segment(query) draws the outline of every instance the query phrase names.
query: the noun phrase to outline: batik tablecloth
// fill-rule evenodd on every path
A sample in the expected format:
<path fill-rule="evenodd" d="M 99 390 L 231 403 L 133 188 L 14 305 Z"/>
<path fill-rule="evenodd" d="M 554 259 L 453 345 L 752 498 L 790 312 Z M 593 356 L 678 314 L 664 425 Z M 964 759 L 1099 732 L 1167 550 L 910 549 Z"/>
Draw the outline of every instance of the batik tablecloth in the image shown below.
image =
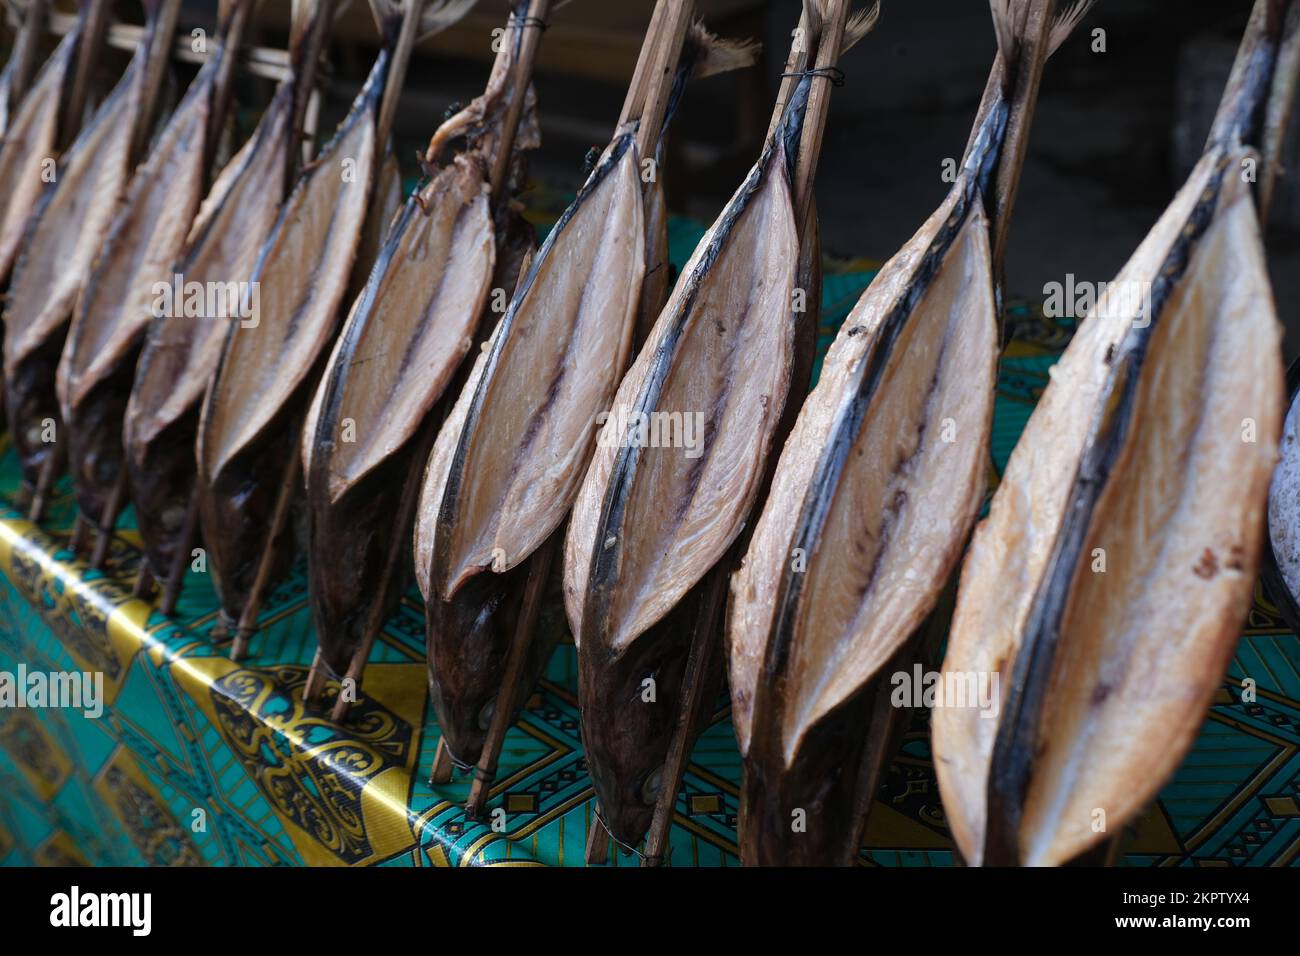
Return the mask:
<path fill-rule="evenodd" d="M 73 508 L 66 478 L 44 526 L 36 528 L 11 506 L 20 480 L 7 440 L 0 456 L 0 671 L 101 671 L 107 704 L 97 720 L 62 709 L 0 709 L 0 864 L 235 865 L 583 865 L 586 835 L 593 818 L 593 796 L 580 741 L 573 646 L 563 643 L 507 740 L 489 808 L 506 811 L 480 823 L 462 813 L 468 780 L 431 788 L 426 778 L 440 734 L 427 701 L 420 596 L 412 590 L 375 644 L 359 700 L 344 726 L 303 705 L 302 690 L 314 649 L 302 564 L 268 596 L 249 660 L 235 664 L 210 638 L 218 606 L 206 573 L 190 572 L 177 616 L 169 620 L 129 593 L 140 553 L 131 513 L 124 516 L 104 573 L 91 570 L 67 551 Z M 1126 840 L 1124 862 L 1134 865 L 1289 865 L 1300 861 L 1300 648 L 1261 593 L 1248 619 L 1236 657 L 1188 759 Z M 929 756 L 927 714 L 914 710 L 904 748 L 888 769 L 869 818 L 861 859 L 867 865 L 950 865 L 954 859 Z M 735 866 L 738 757 L 724 701 L 720 701 L 690 761 L 672 832 L 672 865 Z M 1003 358 L 993 446 L 994 469 L 1000 471 L 1071 329 L 1022 306 L 1012 311 L 1013 339 Z M 823 299 L 823 349 L 872 275 L 871 263 L 840 263 L 828 268 Z M 673 225 L 673 259 L 682 262 L 700 235 L 699 227 L 679 221 Z M 1256 699 L 1243 703 L 1241 680 L 1256 681 Z M 636 859 L 611 849 L 608 864 L 633 865 Z"/>

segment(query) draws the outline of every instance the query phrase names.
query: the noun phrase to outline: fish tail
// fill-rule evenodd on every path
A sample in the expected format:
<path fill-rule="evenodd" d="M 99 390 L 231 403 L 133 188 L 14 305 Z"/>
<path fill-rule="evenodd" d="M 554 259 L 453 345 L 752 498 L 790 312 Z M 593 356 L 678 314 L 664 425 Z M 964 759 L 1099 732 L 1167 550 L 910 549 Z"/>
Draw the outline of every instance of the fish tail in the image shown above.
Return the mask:
<path fill-rule="evenodd" d="M 425 39 L 446 29 L 462 19 L 474 5 L 475 0 L 432 0 L 421 15 L 419 34 L 421 39 Z M 522 12 L 518 15 L 527 16 L 528 3 L 522 3 Z"/>
<path fill-rule="evenodd" d="M 1048 57 L 1052 56 L 1060 48 L 1091 10 L 1097 0 L 1077 0 L 1070 7 L 1058 11 L 1052 25 L 1049 37 L 1048 52 Z"/>
<path fill-rule="evenodd" d="M 755 64 L 761 49 L 761 43 L 749 38 L 721 38 L 709 31 L 701 21 L 695 21 L 689 29 L 682 59 L 683 65 L 687 67 L 692 78 L 698 79 L 746 68 Z"/>
<path fill-rule="evenodd" d="M 843 39 L 840 46 L 840 56 L 842 56 L 875 29 L 879 21 L 882 7 L 881 0 L 877 0 L 871 7 L 861 9 L 851 15 L 846 25 Z"/>

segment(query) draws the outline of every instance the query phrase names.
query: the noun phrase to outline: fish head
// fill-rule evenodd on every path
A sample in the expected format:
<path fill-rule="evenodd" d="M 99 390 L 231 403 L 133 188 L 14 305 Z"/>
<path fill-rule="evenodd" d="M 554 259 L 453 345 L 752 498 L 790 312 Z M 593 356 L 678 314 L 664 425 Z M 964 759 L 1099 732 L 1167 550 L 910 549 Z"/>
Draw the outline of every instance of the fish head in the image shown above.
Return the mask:
<path fill-rule="evenodd" d="M 648 830 L 664 783 L 666 758 L 681 710 L 681 691 L 689 645 L 689 631 L 672 616 L 621 650 L 583 645 L 579 655 L 579 684 L 584 748 L 602 819 L 611 836 L 624 846 L 637 847 Z"/>

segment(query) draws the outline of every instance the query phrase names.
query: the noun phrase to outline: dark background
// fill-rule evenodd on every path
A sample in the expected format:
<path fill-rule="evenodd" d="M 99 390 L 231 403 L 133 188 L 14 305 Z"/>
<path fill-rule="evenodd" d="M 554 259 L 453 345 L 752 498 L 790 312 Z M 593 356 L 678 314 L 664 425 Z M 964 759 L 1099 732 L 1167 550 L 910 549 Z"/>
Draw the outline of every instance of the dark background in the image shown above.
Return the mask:
<path fill-rule="evenodd" d="M 1007 252 L 1009 294 L 1037 300 L 1048 281 L 1112 279 L 1162 212 L 1197 156 L 1252 3 L 1248 0 L 1100 0 L 1081 28 L 1048 65 Z M 960 156 L 996 49 L 988 5 L 984 0 L 885 0 L 880 25 L 841 64 L 849 82 L 834 92 L 818 181 L 824 248 L 833 255 L 884 260 L 893 254 L 943 198 L 947 188 L 939 176 L 943 159 Z M 762 38 L 765 56 L 754 70 L 695 83 L 688 93 L 670 145 L 667 198 L 673 211 L 711 221 L 757 155 L 800 4 L 797 0 L 697 0 L 697 9 L 715 33 Z M 653 4 L 650 0 L 574 0 L 551 14 L 536 73 L 544 142 L 533 163 L 534 203 L 560 202 L 580 184 L 584 153 L 609 139 Z M 506 0 L 483 0 L 459 26 L 421 48 L 407 77 L 396 133 L 407 176 L 419 173 L 413 159 L 452 102 L 467 102 L 482 89 L 488 70 L 490 29 L 505 23 Z M 1281 186 L 1267 240 L 1280 314 L 1288 329 L 1288 358 L 1300 351 L 1300 157 L 1294 120 L 1289 155 L 1292 174 Z M 328 130 L 345 109 L 370 63 L 377 40 L 364 0 L 353 0 L 335 28 L 323 129 Z M 284 46 L 289 0 L 262 0 L 255 42 Z M 244 83 L 241 126 L 248 130 L 271 92 L 268 80 Z M 183 24 L 212 25 L 216 0 L 186 0 Z M 1106 30 L 1106 53 L 1091 52 L 1092 29 Z"/>

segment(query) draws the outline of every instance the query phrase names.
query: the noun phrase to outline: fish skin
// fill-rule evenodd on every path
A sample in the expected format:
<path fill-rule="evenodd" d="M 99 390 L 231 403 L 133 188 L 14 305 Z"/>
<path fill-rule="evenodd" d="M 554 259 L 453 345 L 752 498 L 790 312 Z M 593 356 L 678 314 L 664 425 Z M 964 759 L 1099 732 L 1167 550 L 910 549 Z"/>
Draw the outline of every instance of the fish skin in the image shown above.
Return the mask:
<path fill-rule="evenodd" d="M 271 526 L 281 478 L 299 446 L 292 434 L 311 399 L 311 383 L 324 362 L 361 240 L 377 159 L 377 113 L 391 57 L 383 50 L 347 117 L 315 162 L 303 172 L 258 255 L 252 281 L 260 282 L 261 312 L 257 326 L 232 325 L 202 407 L 197 448 L 199 519 L 223 613 L 236 619 L 246 606 L 264 545 L 271 547 L 271 580 L 282 575 L 292 559 L 292 535 L 284 534 L 268 546 L 265 530 Z M 353 160 L 348 181 L 343 181 L 343 159 Z M 294 267 L 304 258 L 313 264 L 307 272 Z"/>
<path fill-rule="evenodd" d="M 41 440 L 43 421 L 60 422 L 60 413 L 55 386 L 56 374 L 76 300 L 117 211 L 119 200 L 130 178 L 129 150 L 132 130 L 137 120 L 142 72 L 135 59 L 120 82 L 67 153 L 57 183 L 34 214 L 24 240 L 24 251 L 15 265 L 4 315 L 6 409 L 26 484 L 34 485 L 43 463 L 57 448 Z"/>
<path fill-rule="evenodd" d="M 46 160 L 57 155 L 56 149 L 60 116 L 59 106 L 65 85 L 70 78 L 73 60 L 79 44 L 80 28 L 68 33 L 42 67 L 0 145 L 0 180 L 8 185 L 0 194 L 0 277 L 8 277 L 19 254 L 30 217 L 49 186 L 42 174 Z"/>
<path fill-rule="evenodd" d="M 1269 478 L 1282 419 L 1282 379 L 1277 324 L 1249 188 L 1230 173 L 1224 176 L 1211 221 L 1159 317 L 1138 375 L 1132 424 L 1102 488 L 1069 587 L 1038 734 L 1050 742 L 1034 762 L 1019 841 L 1024 863 L 1059 866 L 1105 836 L 1091 832 L 1091 808 L 1104 807 L 1112 833 L 1141 809 L 1183 758 L 1230 658 L 1239 624 L 1251 601 Z M 1065 500 L 1088 442 L 1085 428 L 1050 432 L 1064 481 L 1043 488 L 1027 469 L 1046 460 L 1047 426 L 1071 398 L 1077 417 L 1094 422 L 1109 399 L 1108 373 L 1136 318 L 1134 309 L 1098 307 L 1081 326 L 1014 453 L 964 570 L 945 673 L 993 660 L 1005 673 L 1021 654 L 1027 601 L 1016 594 L 1004 619 L 980 609 L 1002 587 L 987 574 L 988 559 L 1024 535 L 1011 504 L 1034 508 L 1036 541 L 1012 567 L 998 569 L 1032 598 L 1047 574 L 1047 552 L 1064 522 Z M 955 709 L 935 712 L 936 767 L 955 837 L 968 861 L 983 863 L 987 769 L 994 749 L 993 732 L 971 726 L 971 715 Z M 1214 185 L 1215 169 L 1235 169 L 1248 150 L 1210 150 L 1121 276 L 1129 281 L 1157 281 L 1186 232 L 1194 208 Z M 1109 548 L 1107 574 L 1086 573 L 1095 547 Z M 1155 606 L 1161 607 L 1161 641 L 1142 640 Z M 1165 390 L 1176 398 L 1168 414 L 1140 410 L 1153 405 Z M 1241 442 L 1242 419 L 1257 422 L 1258 442 Z M 1168 730 L 1157 737 L 1132 730 L 1156 722 Z M 1080 827 L 1078 800 L 1090 800 L 1087 823 Z M 1231 380 L 1233 364 L 1250 370 L 1244 383 Z M 1184 488 L 1197 496 L 1174 509 Z M 1071 784 L 1080 792 L 1077 800 L 1061 794 Z M 1196 405 L 1196 394 L 1216 396 Z"/>
<path fill-rule="evenodd" d="M 198 319 L 181 315 L 153 319 L 136 371 L 124 422 L 123 441 L 131 490 L 142 543 L 149 564 L 159 576 L 168 574 L 176 558 L 195 479 L 195 447 L 201 403 L 220 356 L 229 323 L 217 317 Z M 274 98 L 253 136 L 223 170 L 204 201 L 187 240 L 187 249 L 175 270 L 188 282 L 228 282 L 251 275 L 256 255 L 271 229 L 284 194 L 282 171 L 286 163 L 294 88 L 286 83 Z"/>
<path fill-rule="evenodd" d="M 204 67 L 144 163 L 133 177 L 124 201 L 78 299 L 56 377 L 56 388 L 79 511 L 91 522 L 102 525 L 105 517 L 102 513 L 123 463 L 122 422 L 154 296 L 153 283 L 168 278 L 199 208 L 204 189 L 208 129 L 216 79 L 221 55 Z"/>

